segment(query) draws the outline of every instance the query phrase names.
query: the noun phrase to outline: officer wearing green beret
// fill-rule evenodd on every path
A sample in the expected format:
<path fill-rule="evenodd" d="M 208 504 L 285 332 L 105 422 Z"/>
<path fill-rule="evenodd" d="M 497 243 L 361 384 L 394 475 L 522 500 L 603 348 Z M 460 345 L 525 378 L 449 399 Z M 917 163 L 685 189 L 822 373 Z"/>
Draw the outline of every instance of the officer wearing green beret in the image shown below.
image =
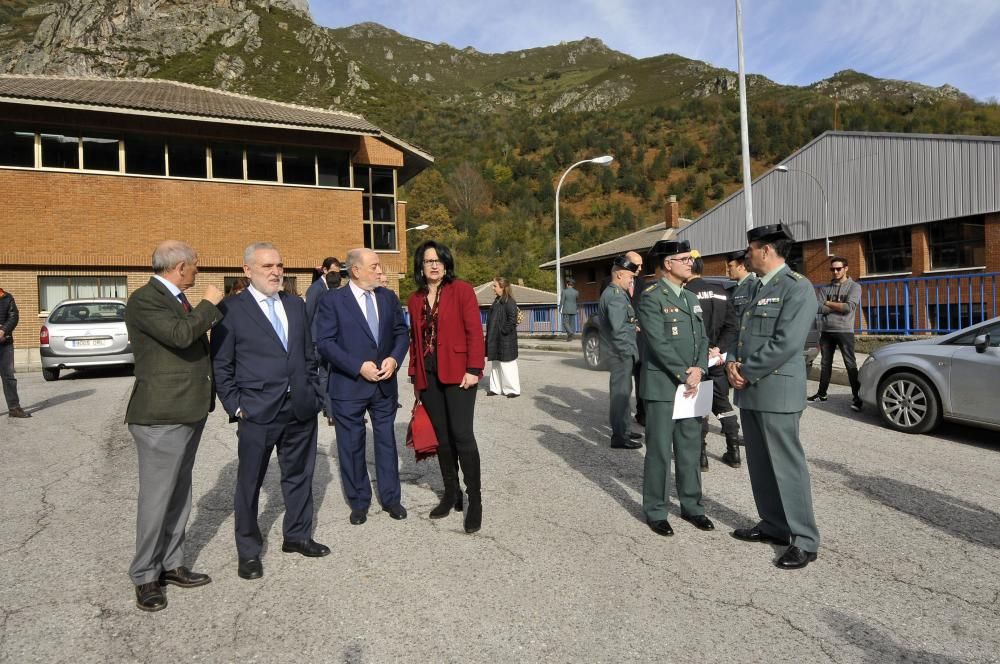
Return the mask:
<path fill-rule="evenodd" d="M 707 371 L 708 342 L 698 300 L 694 294 L 683 289 L 683 284 L 690 278 L 692 259 L 688 241 L 661 240 L 651 249 L 649 262 L 661 270 L 664 278 L 645 288 L 639 302 L 639 322 L 647 343 L 640 384 L 640 397 L 646 401 L 646 435 L 647 453 L 645 458 L 643 488 L 643 510 L 648 524 L 653 531 L 664 536 L 672 535 L 673 531 L 667 519 L 669 470 L 673 452 L 677 493 L 683 518 L 702 530 L 714 530 L 714 525 L 705 514 L 702 498 L 701 474 L 699 466 L 701 422 L 699 418 L 673 419 L 674 397 L 679 385 L 686 385 L 685 396 L 695 395 L 698 389 L 712 389 L 710 384 L 701 385 Z"/>
<path fill-rule="evenodd" d="M 755 527 L 736 529 L 732 535 L 739 540 L 790 545 L 775 563 L 781 569 L 798 569 L 817 559 L 819 536 L 812 505 L 809 471 L 800 439 L 799 422 L 805 406 L 806 370 L 802 349 L 815 317 L 816 307 L 812 284 L 784 263 L 795 241 L 782 223 L 750 229 L 747 233 L 749 266 L 760 278 L 741 318 L 739 335 L 735 353 L 727 363 L 727 375 L 736 392 L 735 401 L 740 408 L 752 489 L 760 520 Z"/>
<path fill-rule="evenodd" d="M 610 399 L 609 410 L 609 423 L 612 431 L 610 447 L 621 449 L 636 449 L 643 446 L 636 440 L 641 436 L 630 432 L 629 418 L 633 368 L 638 358 L 636 316 L 629 293 L 638 267 L 625 256 L 616 258 L 612 267 L 611 280 L 607 288 L 602 292 L 599 305 L 599 336 L 602 356 L 610 369 L 609 388 Z"/>

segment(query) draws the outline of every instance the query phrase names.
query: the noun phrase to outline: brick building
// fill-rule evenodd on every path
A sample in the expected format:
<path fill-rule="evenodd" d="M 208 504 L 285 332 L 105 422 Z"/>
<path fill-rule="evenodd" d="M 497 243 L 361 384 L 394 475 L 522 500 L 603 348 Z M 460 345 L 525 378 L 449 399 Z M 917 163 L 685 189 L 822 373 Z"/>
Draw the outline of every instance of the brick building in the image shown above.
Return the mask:
<path fill-rule="evenodd" d="M 273 241 L 281 250 L 290 286 L 303 293 L 311 281 L 314 267 L 327 255 L 343 257 L 349 248 L 363 246 L 377 250 L 394 287 L 406 270 L 405 203 L 397 198 L 398 187 L 432 162 L 431 156 L 355 115 L 270 101 L 170 81 L 1 76 L 0 84 L 0 285 L 16 297 L 22 316 L 14 341 L 22 352 L 38 346 L 37 331 L 48 308 L 68 297 L 110 296 L 123 298 L 149 279 L 151 250 L 164 238 L 188 241 L 199 253 L 199 284 L 212 283 L 223 289 L 241 273 L 243 247 L 254 241 Z"/>

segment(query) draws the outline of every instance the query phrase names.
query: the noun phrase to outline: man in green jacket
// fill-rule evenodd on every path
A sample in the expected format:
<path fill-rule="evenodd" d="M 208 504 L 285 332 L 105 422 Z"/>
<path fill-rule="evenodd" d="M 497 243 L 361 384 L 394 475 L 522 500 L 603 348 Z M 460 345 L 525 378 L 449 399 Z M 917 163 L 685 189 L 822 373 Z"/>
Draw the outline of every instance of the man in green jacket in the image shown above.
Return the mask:
<path fill-rule="evenodd" d="M 610 447 L 620 449 L 636 449 L 643 446 L 636 440 L 642 436 L 630 432 L 630 403 L 633 369 L 638 357 L 637 338 L 637 317 L 628 293 L 636 273 L 636 265 L 623 255 L 616 258 L 612 267 L 611 282 L 601 295 L 599 306 L 599 333 L 601 356 L 605 358 L 610 371 L 609 386 L 609 422 L 611 430 Z"/>
<path fill-rule="evenodd" d="M 741 412 L 752 489 L 760 520 L 755 527 L 736 529 L 732 535 L 739 540 L 790 545 L 775 563 L 781 569 L 798 569 L 817 559 L 819 536 L 812 505 L 809 471 L 799 435 L 799 420 L 805 407 L 806 371 L 802 350 L 816 313 L 816 302 L 811 282 L 784 264 L 794 240 L 782 223 L 754 228 L 747 232 L 749 266 L 760 278 L 742 315 L 736 351 L 727 362 L 727 375 L 736 392 L 735 401 Z"/>
<path fill-rule="evenodd" d="M 673 451 L 677 492 L 683 518 L 702 530 L 714 530 L 714 525 L 705 514 L 702 498 L 701 472 L 699 464 L 701 445 L 701 420 L 694 417 L 673 420 L 675 394 L 679 386 L 685 386 L 684 397 L 694 396 L 699 389 L 712 389 L 710 382 L 702 386 L 702 381 L 707 372 L 708 343 L 698 298 L 682 287 L 691 276 L 692 259 L 688 241 L 661 240 L 651 249 L 648 262 L 661 270 L 664 278 L 645 288 L 639 302 L 639 320 L 646 342 L 639 396 L 646 402 L 646 437 L 647 453 L 645 458 L 643 488 L 643 509 L 648 525 L 657 534 L 668 536 L 674 534 L 668 520 L 669 470 Z"/>
<path fill-rule="evenodd" d="M 135 383 L 125 418 L 136 445 L 138 456 L 139 486 L 135 556 L 128 572 L 136 588 L 137 607 L 146 611 L 159 611 L 168 604 L 160 585 L 172 584 L 185 589 L 210 583 L 210 578 L 184 567 L 184 537 L 191 506 L 192 466 L 205 423 L 215 399 L 207 331 L 223 318 L 217 306 L 224 294 L 213 285 L 207 285 L 198 306 L 192 307 L 184 292 L 193 286 L 198 272 L 196 252 L 184 242 L 169 240 L 159 244 L 152 256 L 153 278 L 129 296 L 125 318 L 135 358 Z"/>

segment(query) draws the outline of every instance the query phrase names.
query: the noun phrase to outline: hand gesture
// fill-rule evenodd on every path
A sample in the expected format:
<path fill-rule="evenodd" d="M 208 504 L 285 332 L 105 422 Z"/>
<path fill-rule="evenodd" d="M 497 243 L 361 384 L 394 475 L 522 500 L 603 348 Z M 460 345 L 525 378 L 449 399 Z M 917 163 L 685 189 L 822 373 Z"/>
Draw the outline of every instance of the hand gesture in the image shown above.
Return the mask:
<path fill-rule="evenodd" d="M 396 370 L 397 366 L 396 360 L 391 356 L 384 359 L 382 362 L 378 372 L 378 380 L 386 380 L 392 377 Z"/>
<path fill-rule="evenodd" d="M 703 374 L 701 368 L 697 367 L 689 367 L 686 371 L 687 379 L 685 383 L 686 388 L 684 394 L 685 397 L 692 397 L 697 395 Z"/>
<path fill-rule="evenodd" d="M 222 301 L 224 294 L 221 290 L 212 284 L 208 284 L 205 288 L 202 298 L 211 302 L 212 304 L 217 305 Z"/>
<path fill-rule="evenodd" d="M 460 385 L 461 389 L 468 389 L 477 387 L 479 381 L 478 377 L 473 374 L 469 373 L 465 373 L 462 380 Z"/>
<path fill-rule="evenodd" d="M 742 375 L 740 369 L 742 363 L 736 362 L 727 362 L 726 366 L 727 378 L 732 387 L 737 390 L 745 388 L 747 384 L 746 380 Z"/>
<path fill-rule="evenodd" d="M 362 364 L 360 371 L 360 375 L 366 380 L 370 382 L 377 382 L 380 378 L 380 371 L 374 361 L 367 361 Z"/>

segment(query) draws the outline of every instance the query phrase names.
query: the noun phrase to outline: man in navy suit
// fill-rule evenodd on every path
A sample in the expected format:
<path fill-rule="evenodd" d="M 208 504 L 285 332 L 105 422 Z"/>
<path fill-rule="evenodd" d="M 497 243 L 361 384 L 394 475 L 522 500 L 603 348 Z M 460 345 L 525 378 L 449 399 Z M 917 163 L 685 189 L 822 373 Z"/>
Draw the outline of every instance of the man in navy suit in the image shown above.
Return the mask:
<path fill-rule="evenodd" d="M 394 426 L 398 402 L 397 370 L 404 358 L 408 347 L 408 334 L 399 300 L 394 292 L 379 285 L 382 272 L 378 255 L 369 249 L 353 249 L 348 253 L 346 261 L 350 282 L 348 286 L 331 292 L 321 299 L 315 320 L 317 349 L 331 366 L 328 390 L 332 394 L 339 462 L 342 484 L 351 509 L 350 522 L 358 526 L 366 521 L 372 493 L 365 457 L 365 412 L 370 414 L 372 422 L 379 500 L 383 508 L 395 520 L 405 519 L 407 513 L 402 504 Z"/>
<path fill-rule="evenodd" d="M 312 540 L 313 518 L 312 484 L 317 444 L 317 416 L 322 404 L 322 391 L 317 374 L 317 363 L 303 300 L 280 291 L 284 270 L 279 252 L 272 244 L 260 242 L 246 247 L 243 269 L 251 284 L 240 294 L 226 299 L 220 306 L 229 321 L 214 328 L 211 343 L 217 393 L 225 409 L 238 423 L 238 474 L 235 495 L 235 535 L 239 561 L 238 575 L 247 580 L 263 576 L 261 557 L 263 538 L 257 520 L 259 495 L 273 448 L 277 447 L 285 509 L 282 551 L 312 557 L 329 555 L 329 548 Z"/>

